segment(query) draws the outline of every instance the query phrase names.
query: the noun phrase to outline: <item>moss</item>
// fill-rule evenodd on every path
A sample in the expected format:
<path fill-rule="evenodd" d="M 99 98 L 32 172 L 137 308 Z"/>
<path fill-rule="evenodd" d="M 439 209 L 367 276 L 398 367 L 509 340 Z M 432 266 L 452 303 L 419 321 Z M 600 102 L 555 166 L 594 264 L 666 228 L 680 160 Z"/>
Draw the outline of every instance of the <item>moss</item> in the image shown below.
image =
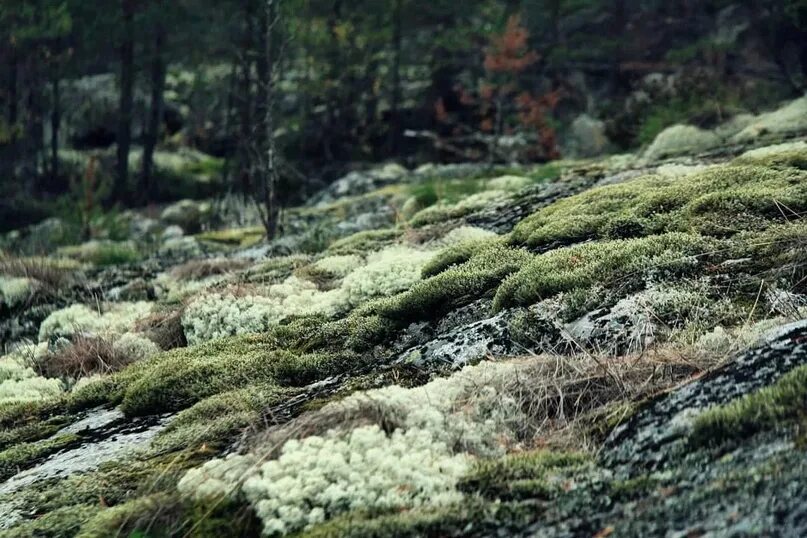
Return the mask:
<path fill-rule="evenodd" d="M 264 409 L 283 400 L 289 395 L 289 391 L 281 389 L 272 384 L 263 384 L 229 391 L 206 398 L 178 414 L 151 444 L 151 450 L 159 453 L 187 449 L 193 450 L 202 447 L 214 449 L 223 449 L 241 430 L 260 421 L 261 413 Z"/>
<path fill-rule="evenodd" d="M 495 245 L 483 249 L 466 262 L 448 269 L 428 279 L 416 283 L 410 290 L 389 298 L 369 303 L 358 309 L 360 313 L 374 313 L 394 320 L 407 321 L 422 319 L 430 319 L 440 314 L 472 302 L 497 286 L 506 276 L 517 271 L 531 260 L 532 256 L 524 250 Z"/>
<path fill-rule="evenodd" d="M 440 203 L 427 207 L 417 213 L 410 219 L 409 224 L 414 227 L 421 227 L 427 225 L 439 223 L 454 219 L 457 219 L 506 199 L 507 193 L 503 191 L 488 190 L 490 191 L 482 191 L 461 199 L 455 203 L 445 200 L 441 200 Z"/>
<path fill-rule="evenodd" d="M 97 505 L 89 504 L 68 506 L 55 510 L 36 519 L 30 520 L 7 530 L 0 530 L 0 538 L 71 538 L 75 537 L 82 524 L 89 520 L 98 509 Z"/>
<path fill-rule="evenodd" d="M 764 147 L 748 151 L 735 159 L 732 163 L 740 165 L 754 165 L 766 167 L 792 167 L 807 171 L 807 142 L 803 141 L 787 143 Z"/>
<path fill-rule="evenodd" d="M 677 233 L 672 233 L 657 236 L 583 244 L 554 250 L 535 257 L 518 272 L 510 277 L 498 288 L 494 301 L 494 308 L 498 310 L 514 305 L 528 305 L 561 292 L 592 288 L 598 284 L 613 285 L 617 284 L 625 290 L 638 287 L 648 278 L 663 279 L 680 278 L 693 272 L 700 264 L 696 257 L 712 251 L 715 247 L 714 242 L 696 235 Z"/>
<path fill-rule="evenodd" d="M 493 238 L 486 238 L 463 241 L 455 245 L 448 246 L 442 250 L 436 255 L 423 267 L 422 272 L 423 278 L 428 278 L 442 272 L 451 266 L 465 263 L 478 253 L 488 247 L 499 244 L 503 242 L 502 238 L 495 237 Z"/>
<path fill-rule="evenodd" d="M 259 263 L 242 273 L 242 278 L 248 282 L 268 284 L 273 284 L 281 282 L 293 274 L 294 271 L 305 266 L 309 263 L 309 257 L 301 255 L 288 256 L 272 258 L 264 262 Z"/>
<path fill-rule="evenodd" d="M 371 230 L 359 232 L 334 242 L 329 246 L 325 252 L 326 255 L 346 255 L 365 254 L 369 252 L 380 250 L 392 244 L 401 236 L 401 231 L 393 229 L 382 229 L 380 230 Z"/>
<path fill-rule="evenodd" d="M 259 226 L 252 226 L 254 227 L 237 228 L 204 232 L 195 236 L 198 240 L 206 242 L 231 246 L 240 246 L 245 247 L 254 245 L 260 242 L 265 235 L 265 231 L 263 227 Z"/>
<path fill-rule="evenodd" d="M 176 349 L 162 354 L 138 371 L 123 379 L 121 408 L 127 415 L 142 415 L 183 409 L 209 396 L 258 382 L 270 382 L 274 380 L 272 362 L 280 359 L 285 352 L 275 352 L 267 338 L 253 335 L 246 335 L 215 340 L 187 348 Z"/>
<path fill-rule="evenodd" d="M 180 530 L 181 524 L 176 517 L 181 508 L 181 503 L 176 497 L 165 493 L 158 493 L 134 499 L 119 505 L 101 510 L 81 526 L 80 531 L 76 534 L 76 538 L 105 538 L 111 536 L 147 536 L 151 538 L 173 536 L 175 532 Z"/>
<path fill-rule="evenodd" d="M 496 499 L 514 499 L 546 497 L 557 491 L 559 485 L 548 480 L 548 475 L 563 468 L 578 467 L 591 461 L 586 454 L 574 452 L 557 452 L 545 450 L 510 455 L 494 460 L 480 460 L 462 481 L 459 486 L 461 490 L 471 493 L 477 493 L 483 496 Z"/>
<path fill-rule="evenodd" d="M 783 376 L 774 384 L 720 406 L 710 409 L 696 418 L 689 439 L 690 445 L 697 447 L 721 445 L 730 441 L 741 441 L 758 432 L 775 428 L 786 422 L 804 415 L 807 404 L 807 366 L 800 366 Z"/>
<path fill-rule="evenodd" d="M 141 254 L 133 243 L 129 242 L 99 241 L 90 241 L 90 242 L 74 246 L 63 247 L 58 250 L 58 255 L 69 257 L 85 263 L 90 263 L 97 266 L 106 266 L 130 263 L 136 262 L 141 259 Z"/>
<path fill-rule="evenodd" d="M 12 476 L 21 470 L 29 467 L 38 461 L 57 451 L 66 447 L 76 442 L 80 438 L 74 434 L 66 434 L 54 438 L 41 441 L 20 443 L 0 452 L 0 480 L 4 480 Z"/>
<path fill-rule="evenodd" d="M 452 536 L 468 522 L 480 517 L 483 513 L 490 514 L 490 510 L 480 502 L 468 502 L 465 506 L 454 506 L 439 508 L 418 509 L 395 514 L 373 517 L 357 511 L 331 520 L 295 535 L 300 538 L 328 538 L 337 536 L 345 538 L 384 538 L 393 536 L 397 538 L 431 536 Z"/>
<path fill-rule="evenodd" d="M 54 434 L 60 429 L 70 422 L 69 416 L 60 415 L 44 419 L 46 420 L 22 424 L 12 428 L 0 430 L 0 450 L 4 449 L 16 444 L 41 440 L 46 438 Z"/>
<path fill-rule="evenodd" d="M 610 484 L 610 491 L 612 499 L 622 502 L 639 499 L 646 498 L 653 490 L 657 489 L 661 481 L 659 478 L 652 475 L 642 475 L 634 478 L 623 480 L 617 480 Z"/>
<path fill-rule="evenodd" d="M 802 171 L 769 169 L 753 166 L 716 166 L 697 173 L 675 178 L 648 176 L 623 183 L 595 188 L 559 201 L 539 210 L 519 223 L 511 236 L 511 243 L 541 249 L 597 238 L 619 238 L 655 234 L 674 231 L 699 233 L 717 236 L 729 236 L 744 230 L 757 230 L 788 219 L 781 209 L 786 206 L 793 214 L 807 210 L 807 175 Z"/>

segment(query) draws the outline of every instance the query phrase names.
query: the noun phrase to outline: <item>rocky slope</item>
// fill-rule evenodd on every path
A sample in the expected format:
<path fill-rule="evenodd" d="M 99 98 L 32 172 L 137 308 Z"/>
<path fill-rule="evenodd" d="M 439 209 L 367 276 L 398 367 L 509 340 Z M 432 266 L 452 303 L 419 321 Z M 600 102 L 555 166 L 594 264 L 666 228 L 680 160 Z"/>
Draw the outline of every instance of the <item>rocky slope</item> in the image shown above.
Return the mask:
<path fill-rule="evenodd" d="M 307 205 L 287 211 L 283 238 L 265 244 L 249 206 L 233 200 L 175 203 L 153 219 L 134 212 L 118 217 L 128 239 L 62 247 L 45 256 L 22 255 L 34 244 L 48 249 L 59 226 L 51 222 L 9 234 L 0 264 L 0 331 L 6 354 L 0 360 L 0 536 L 238 536 L 298 534 L 312 536 L 696 536 L 807 535 L 804 413 L 807 397 L 807 97 L 760 116 L 738 118 L 710 132 L 678 125 L 665 131 L 642 154 L 495 169 L 472 165 L 429 165 L 412 172 L 393 165 L 344 177 Z"/>

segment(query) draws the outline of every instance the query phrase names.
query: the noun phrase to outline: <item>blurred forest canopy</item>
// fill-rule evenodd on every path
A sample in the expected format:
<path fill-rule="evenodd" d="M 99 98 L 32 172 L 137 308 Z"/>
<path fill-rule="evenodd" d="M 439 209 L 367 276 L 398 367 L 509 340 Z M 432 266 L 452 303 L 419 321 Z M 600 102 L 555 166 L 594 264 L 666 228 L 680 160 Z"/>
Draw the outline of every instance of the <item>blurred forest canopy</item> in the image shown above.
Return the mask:
<path fill-rule="evenodd" d="M 740 111 L 751 111 L 803 93 L 807 84 L 807 0 L 358 0 L 273 0 L 214 0 L 2 0 L 0 8 L 0 229 L 40 219 L 63 199 L 86 206 L 132 205 L 228 192 L 256 192 L 269 140 L 277 146 L 277 173 L 281 200 L 300 199 L 355 164 L 395 160 L 412 165 L 432 161 L 537 161 L 638 147 L 673 123 L 712 125 Z"/>

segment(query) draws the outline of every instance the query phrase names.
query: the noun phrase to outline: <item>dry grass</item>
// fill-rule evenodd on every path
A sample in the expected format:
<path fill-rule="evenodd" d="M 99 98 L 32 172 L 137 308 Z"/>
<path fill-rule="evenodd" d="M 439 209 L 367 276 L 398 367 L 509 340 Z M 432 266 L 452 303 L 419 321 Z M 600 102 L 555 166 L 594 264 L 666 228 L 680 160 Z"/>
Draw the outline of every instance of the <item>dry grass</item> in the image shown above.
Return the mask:
<path fill-rule="evenodd" d="M 56 291 L 61 287 L 67 285 L 74 279 L 78 266 L 72 262 L 64 260 L 55 260 L 45 257 L 17 257 L 0 254 L 0 274 L 16 277 L 23 277 L 38 280 L 46 291 Z"/>
<path fill-rule="evenodd" d="M 252 263 L 247 260 L 232 259 L 224 258 L 214 258 L 212 259 L 202 259 L 189 261 L 175 267 L 170 270 L 170 274 L 175 278 L 179 280 L 199 280 L 211 276 L 229 274 L 244 269 Z"/>
<path fill-rule="evenodd" d="M 589 450 L 596 447 L 606 433 L 624 419 L 639 402 L 701 374 L 710 364 L 694 362 L 687 353 L 669 347 L 634 355 L 615 357 L 597 357 L 590 355 L 569 356 L 544 354 L 512 359 L 517 365 L 507 377 L 491 382 L 483 377 L 453 405 L 456 410 L 470 409 L 485 401 L 487 388 L 493 384 L 497 395 L 514 399 L 521 413 L 510 422 L 517 435 L 507 449 L 527 449 L 549 446 L 568 449 Z M 320 435 L 337 426 L 346 430 L 374 423 L 389 432 L 401 426 L 397 410 L 382 402 L 368 399 L 359 408 L 348 409 L 340 406 L 329 406 L 306 413 L 285 424 L 271 427 L 261 432 L 252 431 L 246 444 L 264 453 L 268 449 L 272 458 L 289 438 L 298 439 L 312 435 Z"/>
<path fill-rule="evenodd" d="M 76 379 L 96 374 L 106 374 L 120 370 L 135 360 L 135 359 L 115 351 L 111 340 L 99 337 L 76 336 L 71 344 L 45 356 L 38 361 L 37 368 L 42 376 L 54 378 L 69 378 Z"/>
<path fill-rule="evenodd" d="M 140 320 L 136 323 L 134 328 L 135 332 L 142 332 L 163 350 L 168 350 L 181 347 L 186 347 L 187 343 L 181 323 L 182 309 L 163 312 L 156 312 Z"/>

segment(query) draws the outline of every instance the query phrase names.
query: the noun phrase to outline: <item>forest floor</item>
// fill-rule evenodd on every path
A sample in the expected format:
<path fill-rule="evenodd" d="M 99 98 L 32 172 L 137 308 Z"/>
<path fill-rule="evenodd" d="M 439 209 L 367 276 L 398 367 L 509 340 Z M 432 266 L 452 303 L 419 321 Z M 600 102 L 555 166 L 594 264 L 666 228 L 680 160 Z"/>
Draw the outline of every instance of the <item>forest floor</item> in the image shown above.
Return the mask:
<path fill-rule="evenodd" d="M 807 97 L 772 112 L 728 123 L 710 132 L 680 125 L 666 130 L 642 153 L 529 166 L 425 165 L 412 172 L 394 164 L 347 175 L 303 206 L 285 211 L 283 237 L 267 243 L 252 207 L 239 199 L 176 202 L 157 216 L 138 210 L 116 216 L 114 237 L 51 249 L 58 225 L 47 222 L 8 234 L 0 264 L 0 335 L 6 351 L 0 366 L 0 537 L 217 536 L 297 535 L 316 536 L 807 536 L 807 421 Z"/>

